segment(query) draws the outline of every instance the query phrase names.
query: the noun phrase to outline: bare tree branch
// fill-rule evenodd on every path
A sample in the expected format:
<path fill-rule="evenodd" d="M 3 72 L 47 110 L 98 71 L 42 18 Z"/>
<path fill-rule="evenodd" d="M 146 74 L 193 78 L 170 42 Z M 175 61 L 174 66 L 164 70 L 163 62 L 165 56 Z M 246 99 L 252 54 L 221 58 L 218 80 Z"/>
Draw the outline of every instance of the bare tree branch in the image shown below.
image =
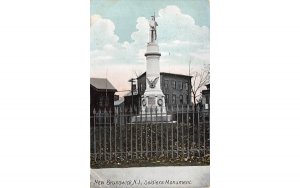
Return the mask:
<path fill-rule="evenodd" d="M 195 104 L 200 101 L 202 94 L 201 92 L 204 86 L 209 83 L 209 78 L 210 80 L 209 74 L 210 74 L 209 70 L 201 70 L 200 68 L 200 71 L 193 71 L 192 87 L 191 91 L 192 91 L 193 100 L 194 104 Z"/>

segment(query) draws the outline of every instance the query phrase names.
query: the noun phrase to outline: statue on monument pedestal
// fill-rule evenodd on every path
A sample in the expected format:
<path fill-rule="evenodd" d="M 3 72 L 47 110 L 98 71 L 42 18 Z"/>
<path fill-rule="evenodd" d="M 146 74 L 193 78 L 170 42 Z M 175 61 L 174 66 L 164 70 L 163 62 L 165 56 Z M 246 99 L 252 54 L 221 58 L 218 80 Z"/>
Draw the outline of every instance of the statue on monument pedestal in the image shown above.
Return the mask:
<path fill-rule="evenodd" d="M 167 115 L 167 109 L 165 105 L 165 96 L 161 89 L 160 76 L 160 70 L 159 61 L 161 54 L 159 50 L 159 47 L 157 43 L 157 32 L 156 28 L 158 25 L 155 19 L 155 14 L 149 21 L 149 41 L 147 44 L 147 49 L 145 54 L 146 58 L 146 89 L 141 98 L 141 108 L 140 115 L 132 117 L 132 122 L 164 122 L 164 123 L 172 121 L 172 115 Z"/>
<path fill-rule="evenodd" d="M 155 42 L 157 38 L 156 27 L 157 26 L 158 26 L 157 22 L 155 20 L 155 16 L 151 16 L 152 19 L 149 21 L 150 31 L 150 42 Z"/>

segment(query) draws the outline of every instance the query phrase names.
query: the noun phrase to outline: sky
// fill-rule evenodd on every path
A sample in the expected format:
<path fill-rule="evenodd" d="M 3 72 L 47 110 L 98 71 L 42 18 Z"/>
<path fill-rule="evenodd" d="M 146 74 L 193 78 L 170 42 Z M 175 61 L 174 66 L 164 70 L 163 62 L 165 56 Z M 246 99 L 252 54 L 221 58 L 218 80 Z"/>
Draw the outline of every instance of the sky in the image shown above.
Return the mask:
<path fill-rule="evenodd" d="M 206 0 L 142 0 L 91 0 L 90 19 L 90 70 L 91 77 L 108 78 L 118 91 L 127 90 L 130 88 L 129 79 L 138 75 L 144 72 L 146 68 L 146 60 L 144 55 L 149 34 L 149 28 L 148 21 L 155 12 L 157 24 L 157 41 L 162 55 L 160 61 L 160 66 L 161 72 L 166 72 L 184 74 L 189 74 L 189 62 L 191 62 L 191 71 L 192 73 L 209 67 L 210 20 L 209 15 L 209 2 Z M 122 96 L 124 94 L 118 93 Z"/>

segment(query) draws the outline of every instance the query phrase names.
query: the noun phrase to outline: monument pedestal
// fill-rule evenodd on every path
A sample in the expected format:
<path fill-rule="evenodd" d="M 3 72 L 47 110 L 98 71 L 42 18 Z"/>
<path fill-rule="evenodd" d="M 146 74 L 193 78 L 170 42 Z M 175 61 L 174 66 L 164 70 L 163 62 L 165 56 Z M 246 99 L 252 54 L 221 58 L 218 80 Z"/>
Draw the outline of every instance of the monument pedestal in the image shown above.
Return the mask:
<path fill-rule="evenodd" d="M 156 115 L 158 116 L 151 114 L 140 114 L 142 115 L 134 116 L 132 117 L 131 122 L 133 123 L 146 122 L 150 123 L 148 122 L 159 123 L 165 123 L 172 122 L 172 115 L 162 114 Z"/>

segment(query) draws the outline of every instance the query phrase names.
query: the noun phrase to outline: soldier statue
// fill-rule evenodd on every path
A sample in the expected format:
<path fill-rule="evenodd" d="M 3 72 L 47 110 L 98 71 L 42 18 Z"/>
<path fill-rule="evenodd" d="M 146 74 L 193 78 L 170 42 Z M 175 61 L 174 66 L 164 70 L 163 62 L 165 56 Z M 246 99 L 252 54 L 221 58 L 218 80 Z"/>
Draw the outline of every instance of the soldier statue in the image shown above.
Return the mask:
<path fill-rule="evenodd" d="M 149 21 L 150 31 L 150 41 L 151 43 L 155 42 L 157 38 L 156 27 L 157 26 L 158 26 L 157 22 L 155 20 L 155 16 L 151 16 L 152 19 Z"/>

